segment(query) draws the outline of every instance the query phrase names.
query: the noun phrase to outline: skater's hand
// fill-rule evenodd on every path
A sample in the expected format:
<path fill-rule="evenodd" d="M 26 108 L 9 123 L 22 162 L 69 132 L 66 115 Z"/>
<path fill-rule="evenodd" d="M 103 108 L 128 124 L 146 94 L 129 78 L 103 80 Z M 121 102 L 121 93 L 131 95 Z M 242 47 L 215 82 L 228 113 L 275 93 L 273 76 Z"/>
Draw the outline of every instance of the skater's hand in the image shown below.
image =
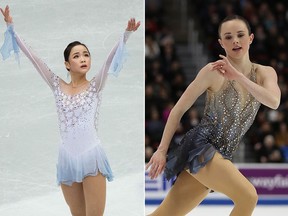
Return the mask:
<path fill-rule="evenodd" d="M 153 155 L 150 160 L 146 166 L 146 170 L 148 170 L 150 166 L 151 167 L 148 175 L 151 179 L 154 179 L 158 177 L 158 175 L 162 173 L 165 167 L 166 161 L 166 152 L 158 149 Z"/>
<path fill-rule="evenodd" d="M 136 24 L 135 18 L 131 18 L 128 22 L 127 26 L 126 31 L 136 31 L 140 25 L 140 21 L 139 20 Z"/>
<path fill-rule="evenodd" d="M 223 59 L 221 59 L 212 63 L 213 69 L 214 70 L 216 70 L 222 75 L 226 78 L 230 80 L 237 80 L 241 74 L 241 73 L 234 68 L 231 64 L 226 56 L 220 55 L 218 56 Z"/>
<path fill-rule="evenodd" d="M 3 11 L 2 7 L 1 9 L 0 7 L 0 10 L 4 17 L 4 21 L 9 24 L 13 22 L 11 15 L 10 17 L 10 12 L 8 4 Z"/>

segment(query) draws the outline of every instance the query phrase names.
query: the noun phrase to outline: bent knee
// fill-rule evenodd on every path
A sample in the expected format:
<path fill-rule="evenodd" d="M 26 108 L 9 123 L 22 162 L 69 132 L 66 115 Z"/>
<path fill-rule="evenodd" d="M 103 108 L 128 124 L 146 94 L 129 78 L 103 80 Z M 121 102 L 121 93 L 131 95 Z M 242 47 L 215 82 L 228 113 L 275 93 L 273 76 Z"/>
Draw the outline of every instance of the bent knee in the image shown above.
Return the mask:
<path fill-rule="evenodd" d="M 245 205 L 256 206 L 256 205 L 258 201 L 258 195 L 256 190 L 254 186 L 252 184 L 250 188 L 246 190 L 241 192 L 239 195 L 240 195 L 239 198 L 242 203 L 245 203 Z"/>
<path fill-rule="evenodd" d="M 249 190 L 247 197 L 247 199 L 249 199 L 251 203 L 252 205 L 252 203 L 256 205 L 258 201 L 258 195 L 256 190 L 254 186 L 253 187 L 253 188 Z"/>

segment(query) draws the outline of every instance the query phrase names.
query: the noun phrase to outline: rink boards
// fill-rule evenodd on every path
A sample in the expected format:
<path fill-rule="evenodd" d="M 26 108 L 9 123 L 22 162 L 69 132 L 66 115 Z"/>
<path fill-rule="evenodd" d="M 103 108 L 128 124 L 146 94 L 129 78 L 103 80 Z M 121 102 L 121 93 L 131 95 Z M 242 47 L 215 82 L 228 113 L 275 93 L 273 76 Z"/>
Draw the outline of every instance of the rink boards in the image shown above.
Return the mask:
<path fill-rule="evenodd" d="M 236 164 L 242 174 L 246 176 L 249 180 L 255 187 L 258 193 L 259 197 L 258 205 L 288 205 L 288 164 Z M 145 205 L 159 205 L 171 187 L 174 181 L 166 181 L 163 175 L 159 176 L 156 180 L 152 180 L 148 177 L 148 173 L 146 170 L 145 177 Z M 210 193 L 207 197 L 200 205 L 228 205 L 233 204 L 227 197 L 221 194 L 217 193 Z"/>

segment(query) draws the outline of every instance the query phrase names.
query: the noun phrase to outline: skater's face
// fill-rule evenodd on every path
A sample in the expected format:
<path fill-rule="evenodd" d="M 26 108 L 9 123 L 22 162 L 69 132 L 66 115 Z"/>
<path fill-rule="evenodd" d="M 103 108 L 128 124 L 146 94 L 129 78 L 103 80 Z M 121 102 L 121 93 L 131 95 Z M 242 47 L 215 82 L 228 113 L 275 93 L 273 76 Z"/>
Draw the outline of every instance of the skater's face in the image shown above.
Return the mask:
<path fill-rule="evenodd" d="M 75 45 L 71 50 L 68 61 L 65 62 L 65 63 L 67 70 L 68 70 L 73 73 L 79 73 L 86 74 L 89 70 L 91 66 L 91 59 L 90 54 L 86 47 L 82 45 Z"/>
<path fill-rule="evenodd" d="M 248 52 L 251 43 L 252 43 L 254 36 L 253 34 L 249 34 L 249 31 L 246 24 L 242 20 L 238 19 L 234 19 L 223 23 L 221 26 L 219 33 L 220 39 L 218 40 L 220 44 L 225 51 L 228 56 L 235 58 L 241 58 L 245 54 Z"/>

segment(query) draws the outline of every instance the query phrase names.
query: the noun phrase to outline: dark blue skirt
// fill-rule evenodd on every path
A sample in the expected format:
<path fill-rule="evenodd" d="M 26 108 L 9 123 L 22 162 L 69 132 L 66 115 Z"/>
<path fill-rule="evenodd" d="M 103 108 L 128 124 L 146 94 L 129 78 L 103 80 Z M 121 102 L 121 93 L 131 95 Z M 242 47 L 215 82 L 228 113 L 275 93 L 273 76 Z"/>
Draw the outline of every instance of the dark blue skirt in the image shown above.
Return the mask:
<path fill-rule="evenodd" d="M 199 125 L 187 132 L 179 143 L 171 143 L 168 152 L 167 157 L 167 161 L 165 169 L 164 174 L 167 180 L 169 180 L 184 170 L 190 169 L 188 170 L 194 174 L 198 172 L 200 168 L 204 167 L 213 157 L 216 152 L 216 150 L 213 145 L 213 141 L 216 137 L 216 129 L 214 125 L 208 122 L 202 121 Z"/>

